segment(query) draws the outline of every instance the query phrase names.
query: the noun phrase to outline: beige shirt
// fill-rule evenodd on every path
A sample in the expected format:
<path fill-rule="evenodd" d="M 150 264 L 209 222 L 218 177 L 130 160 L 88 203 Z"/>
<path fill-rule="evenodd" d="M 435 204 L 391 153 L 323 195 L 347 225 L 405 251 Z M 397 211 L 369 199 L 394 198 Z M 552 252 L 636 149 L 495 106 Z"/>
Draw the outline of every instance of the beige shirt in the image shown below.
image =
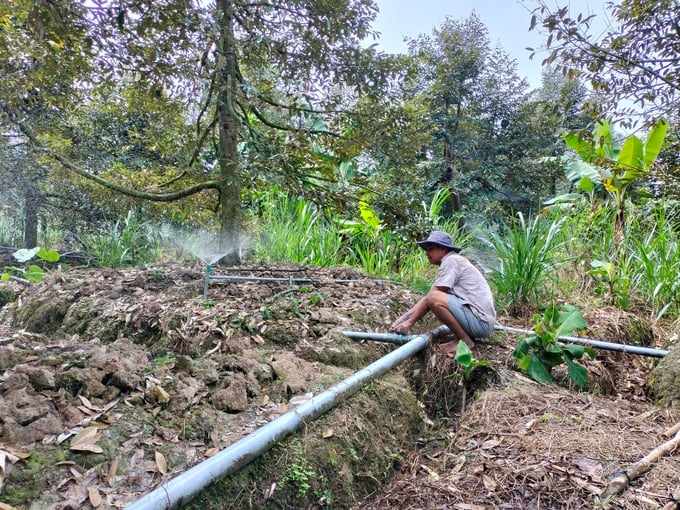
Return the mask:
<path fill-rule="evenodd" d="M 480 319 L 492 324 L 495 322 L 496 312 L 494 306 L 492 293 L 488 283 L 478 269 L 466 258 L 456 253 L 451 250 L 441 261 L 433 286 L 448 288 L 448 293 L 459 297 L 465 304 L 469 305 L 474 314 Z"/>

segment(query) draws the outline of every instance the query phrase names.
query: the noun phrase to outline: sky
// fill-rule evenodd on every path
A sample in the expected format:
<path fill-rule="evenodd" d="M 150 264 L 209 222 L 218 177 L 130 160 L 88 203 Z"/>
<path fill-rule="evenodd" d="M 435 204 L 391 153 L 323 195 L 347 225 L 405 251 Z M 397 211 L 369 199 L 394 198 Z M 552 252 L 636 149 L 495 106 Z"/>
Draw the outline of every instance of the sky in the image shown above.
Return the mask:
<path fill-rule="evenodd" d="M 541 62 L 546 54 L 537 54 L 531 61 L 526 47 L 539 48 L 547 38 L 534 30 L 530 32 L 531 10 L 537 4 L 531 0 L 520 1 L 516 0 L 375 0 L 380 11 L 372 27 L 382 34 L 378 41 L 379 49 L 389 53 L 406 53 L 407 47 L 403 41 L 404 37 L 414 38 L 421 34 L 431 34 L 434 27 L 440 27 L 448 16 L 455 20 L 464 20 L 474 11 L 488 30 L 491 47 L 498 45 L 518 63 L 518 74 L 522 77 L 526 77 L 532 88 L 539 87 L 541 82 Z M 571 13 L 575 16 L 579 13 L 596 15 L 600 18 L 605 19 L 605 0 L 564 0 L 556 2 L 561 5 L 569 4 Z"/>

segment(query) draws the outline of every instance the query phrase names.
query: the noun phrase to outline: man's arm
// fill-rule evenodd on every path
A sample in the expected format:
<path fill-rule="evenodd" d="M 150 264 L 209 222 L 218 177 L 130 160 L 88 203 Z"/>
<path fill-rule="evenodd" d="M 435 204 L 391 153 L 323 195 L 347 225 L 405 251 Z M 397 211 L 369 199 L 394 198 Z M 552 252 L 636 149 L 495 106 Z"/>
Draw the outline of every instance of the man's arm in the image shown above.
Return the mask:
<path fill-rule="evenodd" d="M 400 317 L 390 326 L 389 331 L 398 333 L 405 334 L 428 312 L 428 309 L 425 301 L 425 297 L 422 297 L 413 307 Z"/>

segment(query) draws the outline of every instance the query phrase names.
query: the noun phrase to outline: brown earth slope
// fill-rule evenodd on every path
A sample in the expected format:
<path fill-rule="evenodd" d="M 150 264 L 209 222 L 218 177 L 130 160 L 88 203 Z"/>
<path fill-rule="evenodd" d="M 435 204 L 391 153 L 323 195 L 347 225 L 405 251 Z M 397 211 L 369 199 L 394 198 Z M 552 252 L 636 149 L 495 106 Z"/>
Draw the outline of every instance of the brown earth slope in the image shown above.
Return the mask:
<path fill-rule="evenodd" d="M 233 279 L 210 282 L 206 301 L 202 266 L 168 265 L 130 270 L 75 270 L 54 274 L 32 288 L 14 287 L 16 299 L 3 308 L 0 344 L 0 508 L 123 508 L 144 494 L 387 353 L 392 345 L 347 340 L 341 331 L 381 331 L 418 297 L 399 285 L 367 278 L 353 270 L 290 266 L 217 271 Z M 496 333 L 493 343 L 476 347 L 475 358 L 490 361 L 494 370 L 480 370 L 462 386 L 455 361 L 431 349 L 381 378 L 232 477 L 208 489 L 189 505 L 195 508 L 598 508 L 663 508 L 678 485 L 678 457 L 667 455 L 623 493 L 607 500 L 599 496 L 610 478 L 669 438 L 663 434 L 680 419 L 678 411 L 657 408 L 645 398 L 644 383 L 654 360 L 605 352 L 587 363 L 591 380 L 587 391 L 579 391 L 568 384 L 545 386 L 533 383 L 517 372 L 511 356 L 515 338 Z M 623 342 L 631 339 L 620 325 L 631 322 L 619 312 L 585 314 L 591 327 L 588 336 Z M 437 325 L 422 323 L 422 332 Z"/>

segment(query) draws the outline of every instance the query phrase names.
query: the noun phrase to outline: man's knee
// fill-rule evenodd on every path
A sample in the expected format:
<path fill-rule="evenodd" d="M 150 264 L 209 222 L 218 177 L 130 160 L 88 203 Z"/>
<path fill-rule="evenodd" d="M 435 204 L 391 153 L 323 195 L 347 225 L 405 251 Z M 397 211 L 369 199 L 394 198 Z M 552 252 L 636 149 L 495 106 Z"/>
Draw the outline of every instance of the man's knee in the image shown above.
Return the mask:
<path fill-rule="evenodd" d="M 426 302 L 427 306 L 431 309 L 436 306 L 444 306 L 448 308 L 448 301 L 449 295 L 445 292 L 438 289 L 432 288 L 426 296 Z"/>

